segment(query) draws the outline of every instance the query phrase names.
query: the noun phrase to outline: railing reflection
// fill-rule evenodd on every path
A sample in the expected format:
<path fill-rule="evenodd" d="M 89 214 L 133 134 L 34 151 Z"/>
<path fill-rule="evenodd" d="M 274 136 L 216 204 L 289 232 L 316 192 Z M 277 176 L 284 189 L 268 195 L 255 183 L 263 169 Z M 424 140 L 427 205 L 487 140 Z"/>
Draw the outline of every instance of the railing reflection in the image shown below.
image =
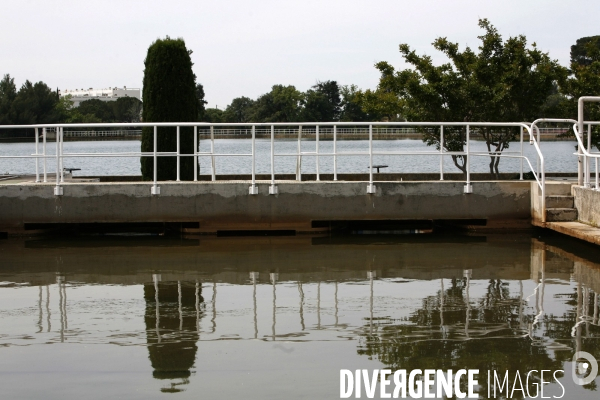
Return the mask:
<path fill-rule="evenodd" d="M 560 275 L 556 270 L 557 251 L 534 241 L 529 253 L 504 270 L 485 270 L 475 263 L 463 262 L 461 268 L 430 270 L 414 279 L 415 269 L 395 270 L 369 257 L 361 267 L 337 274 L 336 270 L 279 272 L 274 268 L 251 272 L 243 271 L 207 273 L 203 276 L 174 272 L 145 276 L 143 284 L 145 339 L 154 377 L 169 383 L 163 391 L 182 391 L 192 374 L 200 340 L 246 339 L 259 339 L 263 341 L 357 339 L 358 353 L 378 360 L 392 369 L 452 368 L 456 366 L 496 363 L 494 369 L 508 368 L 521 370 L 563 368 L 563 363 L 577 350 L 600 355 L 600 344 L 598 340 L 600 273 L 587 262 L 568 259 L 562 252 Z M 78 322 L 76 293 L 70 289 L 77 280 L 63 271 L 51 275 L 56 285 L 41 284 L 32 294 L 32 330 L 41 335 L 52 330 L 50 291 L 55 294 L 55 341 L 68 342 L 78 334 Z M 398 278 L 411 279 L 404 287 L 408 293 L 398 292 L 393 280 Z M 217 290 L 221 296 L 217 314 Z"/>

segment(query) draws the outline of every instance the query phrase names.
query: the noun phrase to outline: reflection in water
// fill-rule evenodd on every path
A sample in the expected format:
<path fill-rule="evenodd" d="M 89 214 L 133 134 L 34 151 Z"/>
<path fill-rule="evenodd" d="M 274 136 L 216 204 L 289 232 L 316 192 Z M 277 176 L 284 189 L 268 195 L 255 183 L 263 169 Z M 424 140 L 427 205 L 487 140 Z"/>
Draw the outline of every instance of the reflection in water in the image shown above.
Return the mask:
<path fill-rule="evenodd" d="M 270 276 L 271 281 L 273 290 L 272 316 L 272 340 L 275 341 L 276 339 L 276 286 L 276 282 L 278 278 L 278 274 L 274 273 L 271 273 Z"/>
<path fill-rule="evenodd" d="M 162 392 L 178 392 L 193 386 L 192 372 L 202 360 L 198 353 L 200 340 L 210 349 L 210 341 L 252 339 L 252 343 L 275 341 L 355 341 L 350 355 L 360 362 L 367 357 L 391 369 L 475 369 L 526 374 L 530 370 L 564 369 L 576 351 L 586 351 L 600 359 L 600 334 L 599 319 L 600 265 L 589 258 L 584 259 L 551 244 L 528 238 L 469 237 L 462 242 L 454 236 L 451 242 L 408 242 L 379 240 L 374 242 L 303 242 L 301 237 L 295 242 L 260 242 L 211 239 L 179 245 L 149 246 L 94 247 L 85 242 L 67 250 L 35 243 L 0 253 L 0 304 L 6 305 L 13 292 L 4 289 L 3 284 L 20 291 L 36 285 L 22 309 L 0 309 L 0 317 L 7 322 L 0 331 L 0 346 L 54 343 L 116 343 L 126 345 L 146 344 L 153 378 L 161 381 Z M 107 301 L 96 290 L 99 286 L 107 291 L 132 288 Z M 23 332 L 16 320 L 26 314 L 31 332 Z M 62 260 L 59 266 L 39 262 L 57 256 Z M 535 375 L 529 386 L 540 382 L 540 375 Z M 22 262 L 29 266 L 30 272 L 21 272 Z M 164 265 L 179 265 L 178 269 L 164 269 Z M 487 377 L 482 374 L 480 383 L 485 387 Z M 140 322 L 128 326 L 126 319 Z M 585 388 L 596 389 L 596 381 Z M 240 253 L 229 251 L 237 247 Z"/>
<path fill-rule="evenodd" d="M 299 294 L 299 310 L 300 322 L 302 330 L 303 331 L 307 330 L 306 329 L 304 318 L 304 292 L 302 287 L 302 283 L 303 282 L 299 281 L 297 282 Z"/>
<path fill-rule="evenodd" d="M 65 342 L 65 330 L 68 329 L 67 316 L 66 305 L 67 299 L 66 288 L 66 284 L 65 277 L 57 274 L 56 281 L 59 291 L 59 301 L 60 319 L 61 325 L 60 334 L 61 342 Z"/>
<path fill-rule="evenodd" d="M 149 357 L 153 370 L 154 379 L 170 380 L 170 387 L 162 388 L 162 392 L 177 392 L 183 390 L 179 386 L 189 383 L 188 379 L 195 361 L 199 336 L 200 317 L 202 317 L 201 306 L 203 299 L 201 295 L 201 288 L 197 282 L 161 282 L 161 275 L 153 275 L 153 284 L 145 284 L 143 290 L 146 307 L 145 319 Z"/>
<path fill-rule="evenodd" d="M 250 272 L 250 277 L 252 281 L 253 287 L 253 307 L 254 335 L 254 339 L 258 339 L 258 327 L 257 310 L 257 306 L 256 287 L 259 274 L 258 272 Z"/>
<path fill-rule="evenodd" d="M 598 294 L 580 280 L 576 282 L 576 302 L 569 302 L 576 308 L 561 315 L 545 314 L 544 307 L 546 283 L 546 252 L 533 247 L 532 252 L 532 280 L 537 284 L 529 296 L 523 300 L 523 282 L 519 280 L 519 297 L 510 296 L 510 282 L 499 279 L 490 279 L 483 295 L 479 298 L 472 298 L 470 294 L 472 271 L 465 269 L 462 280 L 450 279 L 450 289 L 444 290 L 444 279 L 441 279 L 440 289 L 435 297 L 427 297 L 422 300 L 422 307 L 413 311 L 406 321 L 401 322 L 388 319 L 377 319 L 378 323 L 373 327 L 373 275 L 369 273 L 371 292 L 371 315 L 369 325 L 362 330 L 358 353 L 379 360 L 390 370 L 439 369 L 462 369 L 497 370 L 502 377 L 507 370 L 513 376 L 517 371 L 524 377 L 529 371 L 536 370 L 529 382 L 529 388 L 533 393 L 542 380 L 539 371 L 565 369 L 564 362 L 569 360 L 575 351 L 586 351 L 600 359 L 600 338 L 598 326 Z M 535 314 L 524 316 L 524 309 L 531 297 L 535 297 Z M 481 374 L 480 378 L 481 396 L 485 396 L 484 390 L 488 385 L 487 376 Z M 597 385 L 593 381 L 585 388 L 595 390 Z M 518 392 L 511 398 L 520 398 Z"/>
<path fill-rule="evenodd" d="M 46 303 L 47 323 L 47 331 L 50 332 L 51 330 L 51 321 L 50 302 L 50 294 L 49 287 L 50 286 L 46 285 Z"/>

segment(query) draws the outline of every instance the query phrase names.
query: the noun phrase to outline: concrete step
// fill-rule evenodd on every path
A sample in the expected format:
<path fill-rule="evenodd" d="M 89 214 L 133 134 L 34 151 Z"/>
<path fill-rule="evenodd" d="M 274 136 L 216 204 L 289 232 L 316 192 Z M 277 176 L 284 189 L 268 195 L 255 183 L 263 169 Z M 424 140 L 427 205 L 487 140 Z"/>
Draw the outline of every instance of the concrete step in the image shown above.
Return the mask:
<path fill-rule="evenodd" d="M 577 209 L 573 208 L 546 208 L 546 222 L 563 222 L 576 221 L 578 216 Z"/>
<path fill-rule="evenodd" d="M 574 197 L 569 195 L 551 195 L 546 197 L 546 208 L 574 208 Z"/>
<path fill-rule="evenodd" d="M 560 182 L 546 181 L 545 190 L 546 196 L 561 195 L 571 195 L 571 189 L 572 183 L 568 182 Z"/>

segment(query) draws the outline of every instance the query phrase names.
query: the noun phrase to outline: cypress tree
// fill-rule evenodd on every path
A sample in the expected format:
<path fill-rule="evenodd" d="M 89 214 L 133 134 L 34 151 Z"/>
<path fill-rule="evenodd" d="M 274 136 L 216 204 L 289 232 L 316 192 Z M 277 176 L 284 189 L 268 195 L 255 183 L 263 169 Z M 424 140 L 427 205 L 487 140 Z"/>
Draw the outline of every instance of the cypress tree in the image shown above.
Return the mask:
<path fill-rule="evenodd" d="M 150 45 L 146 56 L 143 83 L 143 110 L 142 114 L 143 122 L 196 122 L 198 115 L 196 93 L 196 77 L 192 71 L 191 52 L 187 50 L 183 38 L 172 39 L 167 36 L 165 39 L 158 39 Z M 177 148 L 176 143 L 176 127 L 159 127 L 157 134 L 157 151 L 175 152 Z M 177 159 L 173 156 L 158 157 L 157 174 L 158 180 L 176 180 Z M 180 154 L 190 154 L 194 152 L 192 127 L 180 127 Z M 193 180 L 193 157 L 185 157 L 181 156 L 180 180 Z M 144 127 L 142 131 L 142 152 L 153 152 L 153 127 Z M 142 176 L 144 180 L 153 180 L 153 172 L 154 162 L 153 157 L 141 157 L 141 164 Z"/>

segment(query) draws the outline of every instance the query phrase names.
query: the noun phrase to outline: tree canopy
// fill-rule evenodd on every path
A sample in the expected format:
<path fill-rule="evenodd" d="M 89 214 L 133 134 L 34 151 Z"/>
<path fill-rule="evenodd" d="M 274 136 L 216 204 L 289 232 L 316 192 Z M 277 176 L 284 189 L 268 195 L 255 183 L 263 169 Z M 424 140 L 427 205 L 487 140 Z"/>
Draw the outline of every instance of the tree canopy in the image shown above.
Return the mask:
<path fill-rule="evenodd" d="M 250 98 L 242 96 L 237 98 L 233 99 L 230 105 L 225 109 L 223 119 L 224 117 L 225 122 L 242 123 L 251 122 L 252 115 L 256 102 Z"/>
<path fill-rule="evenodd" d="M 326 81 L 324 82 L 319 82 L 306 92 L 302 101 L 303 107 L 300 113 L 300 120 L 305 121 L 310 121 L 331 122 L 339 120 L 341 109 L 341 104 L 340 89 L 336 81 Z"/>
<path fill-rule="evenodd" d="M 534 43 L 528 48 L 525 36 L 511 37 L 505 41 L 494 26 L 487 19 L 480 19 L 479 25 L 484 31 L 477 52 L 468 47 L 461 51 L 458 44 L 450 41 L 444 37 L 436 39 L 433 43 L 434 48 L 444 54 L 450 61 L 439 66 L 434 64 L 430 56 L 419 56 L 406 43 L 399 46 L 403 59 L 414 68 L 397 71 L 388 62 L 378 62 L 375 67 L 382 73 L 376 93 L 365 92 L 363 101 L 378 97 L 380 101 L 372 101 L 382 109 L 382 105 L 388 105 L 387 113 L 397 112 L 398 118 L 411 121 L 468 122 L 482 121 L 511 122 L 530 121 L 538 117 L 547 97 L 552 93 L 555 83 L 565 78 L 567 71 L 545 53 L 538 49 Z M 514 129 L 479 129 L 487 144 L 490 154 L 496 154 L 507 148 L 519 131 Z M 444 147 L 449 151 L 462 151 L 466 137 L 463 129 L 446 129 Z M 429 145 L 440 146 L 439 131 L 425 131 L 424 141 Z M 453 156 L 454 164 L 464 172 L 466 160 L 464 156 Z M 497 173 L 500 157 L 491 157 L 490 172 Z M 394 104 L 392 94 L 397 100 Z"/>
<path fill-rule="evenodd" d="M 585 37 L 577 40 L 575 45 L 571 47 L 571 53 L 570 76 L 561 84 L 560 91 L 564 96 L 561 100 L 561 106 L 563 110 L 563 115 L 573 118 L 577 118 L 577 102 L 580 96 L 596 96 L 600 95 L 600 36 L 594 36 L 592 37 Z M 584 114 L 584 120 L 600 120 L 600 103 L 589 103 L 585 105 Z M 600 149 L 600 132 L 598 127 L 594 127 L 592 134 L 592 144 L 598 149 Z"/>

